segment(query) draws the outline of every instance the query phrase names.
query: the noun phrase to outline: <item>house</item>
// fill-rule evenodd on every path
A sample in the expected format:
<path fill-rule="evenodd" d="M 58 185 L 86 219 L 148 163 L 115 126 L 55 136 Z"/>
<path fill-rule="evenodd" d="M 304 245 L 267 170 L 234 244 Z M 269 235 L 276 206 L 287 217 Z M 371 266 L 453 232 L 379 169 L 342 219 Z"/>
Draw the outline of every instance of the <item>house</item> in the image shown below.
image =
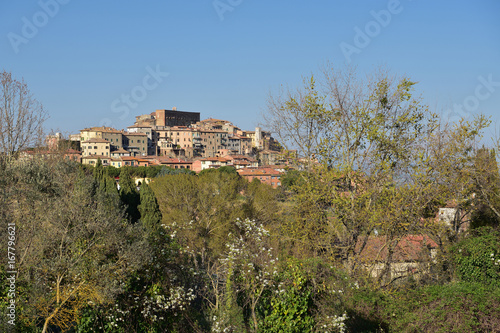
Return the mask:
<path fill-rule="evenodd" d="M 455 199 L 450 201 L 445 205 L 447 206 L 439 208 L 438 212 L 436 216 L 436 220 L 443 224 L 450 229 L 456 231 L 460 233 L 465 232 L 470 228 L 470 224 L 471 214 L 467 211 L 462 209 L 461 210 Z"/>
<path fill-rule="evenodd" d="M 400 238 L 396 238 L 392 243 L 388 241 L 387 236 L 368 236 L 368 238 L 359 238 L 355 248 L 356 256 L 354 260 L 368 271 L 372 277 L 378 277 L 383 272 L 389 251 L 389 247 L 393 244 L 392 262 L 390 268 L 390 279 L 402 278 L 411 276 L 418 277 L 429 271 L 430 264 L 435 258 L 437 254 L 438 244 L 427 235 L 407 235 Z"/>
<path fill-rule="evenodd" d="M 152 125 L 142 123 L 144 124 L 137 124 L 127 127 L 128 134 L 129 133 L 142 133 L 146 134 L 147 140 L 147 155 L 157 155 L 156 144 L 155 142 L 156 138 L 155 136 L 156 134 L 154 130 Z"/>
<path fill-rule="evenodd" d="M 188 161 L 177 158 L 161 157 L 156 157 L 152 158 L 148 158 L 151 160 L 150 165 L 161 165 L 169 167 L 173 169 L 187 169 L 191 170 L 193 162 L 192 161 Z"/>
<path fill-rule="evenodd" d="M 256 168 L 257 166 L 258 168 L 258 161 L 251 157 L 245 155 L 237 154 L 235 155 L 228 155 L 224 157 L 227 161 L 228 165 L 234 166 L 237 169 L 252 167 Z"/>
<path fill-rule="evenodd" d="M 139 166 L 138 158 L 130 156 L 124 156 L 120 158 L 122 161 L 122 165 L 120 166 Z"/>
<path fill-rule="evenodd" d="M 262 168 L 258 168 L 252 167 L 254 168 L 245 168 L 237 170 L 238 174 L 244 178 L 251 183 L 254 179 L 259 179 L 260 182 L 267 184 L 275 188 L 281 186 L 280 178 L 283 173 L 275 169 L 266 167 Z"/>
<path fill-rule="evenodd" d="M 286 161 L 283 157 L 282 153 L 278 151 L 268 150 L 264 150 L 259 153 L 260 160 L 263 165 L 272 165 L 284 163 Z"/>
<path fill-rule="evenodd" d="M 131 156 L 131 153 L 128 151 L 122 148 L 119 149 L 114 151 L 113 151 L 110 153 L 111 157 L 116 159 L 121 157 L 126 156 L 128 157 Z"/>
<path fill-rule="evenodd" d="M 148 138 L 146 133 L 138 132 L 123 132 L 122 139 L 122 144 L 124 149 L 130 152 L 132 156 L 141 155 L 147 155 L 148 151 Z"/>
<path fill-rule="evenodd" d="M 80 131 L 80 142 L 84 143 L 82 142 L 90 140 L 94 138 L 103 139 L 108 141 L 110 145 L 110 150 L 118 149 L 123 147 L 122 144 L 122 131 L 120 131 L 110 127 L 100 126 L 102 127 L 96 127 L 86 128 Z"/>
<path fill-rule="evenodd" d="M 110 142 L 104 139 L 98 138 L 91 138 L 81 143 L 82 155 L 83 157 L 87 157 L 93 155 L 101 155 L 107 157 L 109 160 L 110 154 Z"/>
<path fill-rule="evenodd" d="M 123 160 L 120 158 L 113 158 L 113 156 L 110 160 L 110 166 L 116 167 L 117 168 L 121 168 L 124 164 Z"/>
<path fill-rule="evenodd" d="M 96 165 L 98 162 L 100 159 L 103 166 L 107 166 L 110 165 L 111 158 L 109 156 L 99 155 L 90 155 L 82 157 L 82 164 Z"/>
<path fill-rule="evenodd" d="M 228 165 L 228 160 L 224 157 L 209 157 L 211 158 L 206 158 L 198 160 L 200 164 L 200 166 L 199 170 L 201 171 L 201 170 L 217 168 Z"/>
<path fill-rule="evenodd" d="M 75 161 L 81 163 L 82 159 L 82 155 L 81 152 L 73 149 L 69 149 L 65 151 L 63 151 L 64 157 L 64 159 L 69 160 Z"/>

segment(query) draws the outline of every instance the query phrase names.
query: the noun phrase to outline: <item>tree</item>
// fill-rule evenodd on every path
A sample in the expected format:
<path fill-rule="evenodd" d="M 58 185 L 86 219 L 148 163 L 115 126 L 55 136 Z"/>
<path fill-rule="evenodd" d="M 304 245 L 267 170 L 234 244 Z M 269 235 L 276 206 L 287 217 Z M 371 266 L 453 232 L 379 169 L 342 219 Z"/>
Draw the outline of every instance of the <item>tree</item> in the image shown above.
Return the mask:
<path fill-rule="evenodd" d="M 366 244 L 366 239 L 376 230 L 385 234 L 388 248 L 394 247 L 401 236 L 418 231 L 421 212 L 428 198 L 429 188 L 428 184 L 418 182 L 415 166 L 420 164 L 418 149 L 424 144 L 427 137 L 436 130 L 437 117 L 412 94 L 416 83 L 405 77 L 397 78 L 382 70 L 362 80 L 353 68 L 342 70 L 326 67 L 319 80 L 315 77 L 305 81 L 304 88 L 269 97 L 269 112 L 265 118 L 270 129 L 275 133 L 288 150 L 297 149 L 302 160 L 301 166 L 306 170 L 292 186 L 295 194 L 292 198 L 295 202 L 291 218 L 285 226 L 284 235 L 289 235 L 296 244 L 301 244 L 316 253 L 342 259 L 343 263 L 348 263 L 351 270 L 355 269 L 357 255 L 356 244 Z M 409 194 L 415 199 L 405 210 L 400 206 Z M 389 270 L 391 259 L 390 254 L 387 259 L 385 272 Z"/>
<path fill-rule="evenodd" d="M 14 79 L 11 73 L 4 71 L 0 73 L 0 153 L 10 156 L 24 149 L 35 146 L 41 143 L 43 129 L 42 126 L 47 117 L 47 115 L 42 105 L 36 100 L 25 82 Z"/>
<path fill-rule="evenodd" d="M 499 207 L 499 191 L 500 187 L 498 170 L 494 153 L 481 146 L 482 134 L 491 122 L 486 117 L 479 115 L 470 121 L 462 120 L 455 124 L 444 124 L 430 136 L 427 142 L 421 149 L 421 166 L 420 181 L 432 183 L 435 201 L 443 206 L 450 202 L 456 210 L 451 222 L 451 235 L 454 239 L 471 221 L 471 216 L 483 208 L 488 208 L 498 219 L 500 215 L 494 213 Z"/>
<path fill-rule="evenodd" d="M 188 174 L 165 175 L 157 178 L 150 185 L 156 196 L 163 218 L 163 222 L 183 245 L 188 246 L 197 265 L 203 266 L 224 251 L 227 235 L 234 227 L 234 220 L 245 216 L 244 203 L 240 198 L 240 192 L 247 183 L 236 173 L 219 172 L 215 170 L 197 176 Z"/>
<path fill-rule="evenodd" d="M 235 223 L 237 227 L 236 233 L 228 233 L 227 253 L 218 260 L 219 266 L 218 275 L 212 278 L 212 284 L 215 299 L 220 298 L 213 307 L 216 320 L 213 325 L 221 331 L 237 330 L 235 311 L 238 307 L 237 298 L 242 300 L 242 307 L 249 310 L 250 316 L 249 320 L 254 332 L 258 332 L 259 321 L 257 311 L 257 307 L 263 297 L 265 292 L 272 287 L 274 278 L 278 272 L 278 259 L 271 245 L 270 233 L 259 222 L 249 219 L 241 220 L 237 219 Z M 224 292 L 217 290 L 221 288 Z"/>
<path fill-rule="evenodd" d="M 325 118 L 326 112 L 322 97 L 318 93 L 314 76 L 312 76 L 309 81 L 304 80 L 304 89 L 299 89 L 295 92 L 289 91 L 285 92 L 281 91 L 278 96 L 270 96 L 268 100 L 268 112 L 263 116 L 270 130 L 277 135 L 280 143 L 285 146 L 285 150 L 298 149 L 298 159 L 304 159 L 310 164 L 321 142 L 326 126 Z"/>
<path fill-rule="evenodd" d="M 120 171 L 119 182 L 120 188 L 119 193 L 121 201 L 125 205 L 126 211 L 128 215 L 132 222 L 136 222 L 140 216 L 139 212 L 137 208 L 140 202 L 139 193 L 137 193 L 136 187 L 130 175 L 130 170 L 126 167 L 122 167 Z"/>
<path fill-rule="evenodd" d="M 44 332 L 56 327 L 64 330 L 70 328 L 78 318 L 80 311 L 89 304 L 100 304 L 110 302 L 120 290 L 127 275 L 141 266 L 144 248 L 135 226 L 128 225 L 125 221 L 118 200 L 108 200 L 108 196 L 91 176 L 80 173 L 76 165 L 65 161 L 37 159 L 29 160 L 18 160 L 9 162 L 0 177 L 4 180 L 2 195 L 2 213 L 8 221 L 15 223 L 17 232 L 16 249 L 20 255 L 16 263 L 18 288 L 17 303 L 22 310 L 19 316 L 19 331 L 25 331 L 28 326 L 42 328 Z"/>
<path fill-rule="evenodd" d="M 162 217 L 159 208 L 156 198 L 153 191 L 145 181 L 140 188 L 140 204 L 138 208 L 141 217 L 140 218 L 141 222 L 146 229 L 152 231 L 158 229 L 160 225 Z"/>

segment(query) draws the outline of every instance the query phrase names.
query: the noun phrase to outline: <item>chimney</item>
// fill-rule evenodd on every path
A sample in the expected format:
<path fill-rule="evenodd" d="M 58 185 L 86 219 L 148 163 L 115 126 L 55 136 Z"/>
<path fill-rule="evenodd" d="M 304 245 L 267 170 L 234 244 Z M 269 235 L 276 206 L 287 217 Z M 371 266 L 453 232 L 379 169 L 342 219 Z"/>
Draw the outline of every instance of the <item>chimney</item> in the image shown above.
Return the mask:
<path fill-rule="evenodd" d="M 172 107 L 173 112 L 174 111 L 177 111 L 177 107 L 173 106 L 175 107 Z"/>

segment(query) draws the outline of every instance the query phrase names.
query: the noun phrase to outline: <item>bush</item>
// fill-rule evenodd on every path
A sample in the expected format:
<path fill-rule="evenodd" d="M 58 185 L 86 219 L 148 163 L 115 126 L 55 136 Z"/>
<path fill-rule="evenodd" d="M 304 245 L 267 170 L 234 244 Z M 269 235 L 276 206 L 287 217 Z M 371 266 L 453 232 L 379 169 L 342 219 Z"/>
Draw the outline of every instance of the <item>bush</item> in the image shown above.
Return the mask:
<path fill-rule="evenodd" d="M 483 227 L 472 231 L 465 239 L 458 242 L 451 250 L 453 259 L 456 266 L 455 273 L 458 278 L 463 281 L 487 284 L 492 284 L 500 286 L 500 233 L 489 227 Z"/>

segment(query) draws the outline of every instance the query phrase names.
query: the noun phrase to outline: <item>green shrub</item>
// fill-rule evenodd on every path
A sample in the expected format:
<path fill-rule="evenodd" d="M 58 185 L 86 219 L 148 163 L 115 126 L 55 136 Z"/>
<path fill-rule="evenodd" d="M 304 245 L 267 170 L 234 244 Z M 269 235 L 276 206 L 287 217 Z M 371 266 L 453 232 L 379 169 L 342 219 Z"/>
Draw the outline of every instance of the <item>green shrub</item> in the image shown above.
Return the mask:
<path fill-rule="evenodd" d="M 460 280 L 470 282 L 475 282 L 487 284 L 494 284 L 500 287 L 500 233 L 489 227 L 483 227 L 473 231 L 467 237 L 456 244 L 451 250 L 454 262 L 456 266 L 456 275 Z"/>

